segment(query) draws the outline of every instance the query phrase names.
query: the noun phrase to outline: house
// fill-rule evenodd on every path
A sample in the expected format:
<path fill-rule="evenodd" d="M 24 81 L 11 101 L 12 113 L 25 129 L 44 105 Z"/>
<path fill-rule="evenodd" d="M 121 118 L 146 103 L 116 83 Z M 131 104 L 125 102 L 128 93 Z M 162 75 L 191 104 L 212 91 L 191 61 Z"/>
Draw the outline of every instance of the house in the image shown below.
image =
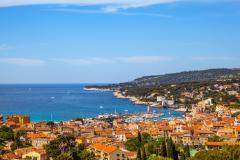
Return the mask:
<path fill-rule="evenodd" d="M 27 153 L 22 155 L 22 157 L 23 159 L 28 158 L 36 160 L 47 160 L 47 155 L 45 151 L 46 150 L 40 149 L 35 149 L 37 150 L 33 150 Z"/>
<path fill-rule="evenodd" d="M 240 126 L 236 126 L 238 127 L 235 127 L 235 136 L 240 137 Z"/>
<path fill-rule="evenodd" d="M 190 134 L 184 134 L 182 140 L 183 145 L 192 145 L 193 143 L 192 139 L 192 135 Z"/>
<path fill-rule="evenodd" d="M 234 129 L 232 128 L 220 128 L 222 129 L 218 129 L 217 132 L 217 136 L 221 136 L 219 137 L 225 136 L 229 136 L 233 135 L 234 131 Z"/>
<path fill-rule="evenodd" d="M 63 135 L 74 135 L 74 128 L 66 126 L 63 126 L 58 129 L 60 129 L 59 132 Z"/>
<path fill-rule="evenodd" d="M 234 90 L 230 91 L 228 91 L 228 94 L 233 96 L 237 96 L 238 94 L 238 92 Z"/>
<path fill-rule="evenodd" d="M 17 124 L 23 125 L 31 123 L 30 122 L 30 116 L 20 115 L 21 116 L 17 115 L 13 115 L 11 116 L 7 116 L 6 118 L 7 122 L 13 122 Z"/>
<path fill-rule="evenodd" d="M 92 145 L 91 144 L 90 148 L 95 154 L 97 156 L 98 160 L 127 160 L 127 156 L 126 153 L 117 147 L 112 145 L 107 145 L 99 143 L 97 143 Z"/>
<path fill-rule="evenodd" d="M 49 143 L 50 143 L 50 139 L 48 138 L 35 138 L 33 139 L 32 140 L 32 146 L 38 148 L 42 148 Z"/>
<path fill-rule="evenodd" d="M 9 152 L 11 153 L 6 153 L 2 155 L 2 160 L 15 160 L 19 158 L 16 154 Z"/>
<path fill-rule="evenodd" d="M 45 145 L 49 143 L 50 141 L 54 139 L 54 137 L 52 137 L 49 135 L 41 133 L 36 133 L 34 134 L 29 134 L 27 135 L 27 139 L 31 141 L 32 142 L 32 146 L 36 148 L 41 148 Z"/>
<path fill-rule="evenodd" d="M 157 102 L 158 102 L 163 106 L 168 105 L 169 106 L 174 105 L 174 100 L 169 100 L 162 96 L 157 96 Z"/>

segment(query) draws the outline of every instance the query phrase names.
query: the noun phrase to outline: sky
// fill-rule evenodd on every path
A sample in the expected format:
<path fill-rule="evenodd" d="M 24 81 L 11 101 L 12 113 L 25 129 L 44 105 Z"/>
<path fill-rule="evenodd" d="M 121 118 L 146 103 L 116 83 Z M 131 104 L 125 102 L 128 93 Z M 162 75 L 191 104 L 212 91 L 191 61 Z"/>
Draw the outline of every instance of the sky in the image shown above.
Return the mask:
<path fill-rule="evenodd" d="M 198 70 L 213 68 L 240 68 L 240 0 L 0 0 L 0 83 L 115 83 L 129 81 L 142 76 L 172 73 L 183 71 Z"/>

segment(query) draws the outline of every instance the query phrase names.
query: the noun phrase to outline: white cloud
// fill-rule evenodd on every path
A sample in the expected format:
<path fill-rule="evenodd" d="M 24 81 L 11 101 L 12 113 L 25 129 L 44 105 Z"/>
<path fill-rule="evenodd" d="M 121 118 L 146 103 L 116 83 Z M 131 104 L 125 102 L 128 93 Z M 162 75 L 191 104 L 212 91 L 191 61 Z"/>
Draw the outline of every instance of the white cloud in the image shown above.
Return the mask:
<path fill-rule="evenodd" d="M 128 12 L 124 12 L 120 11 L 116 12 L 117 11 L 113 12 L 100 10 L 85 10 L 81 9 L 65 8 L 58 8 L 54 9 L 50 9 L 54 11 L 67 12 L 77 13 L 86 14 L 112 14 L 128 16 L 149 16 L 153 17 L 168 18 L 172 18 L 172 16 L 163 14 L 155 13 L 150 13 L 134 12 L 135 13 L 131 12 L 132 13 Z"/>
<path fill-rule="evenodd" d="M 115 9 L 122 8 L 128 8 L 139 7 L 157 4 L 169 3 L 174 2 L 181 1 L 183 0 L 1 0 L 0 2 L 0 6 L 3 7 L 17 6 L 26 5 L 30 5 L 49 4 L 55 4 L 74 5 L 107 5 L 106 8 L 117 8 Z M 112 10 L 110 9 L 105 9 L 108 10 Z"/>
<path fill-rule="evenodd" d="M 135 8 L 149 6 L 154 5 L 171 3 L 180 2 L 228 2 L 232 2 L 234 1 L 239 2 L 239 0 L 0 0 L 0 7 L 23 6 L 21 5 L 35 5 L 48 4 L 67 5 L 82 5 L 86 6 L 95 5 L 99 5 L 101 6 L 103 11 L 108 12 L 115 12 L 121 9 Z"/>
<path fill-rule="evenodd" d="M 41 65 L 45 64 L 45 61 L 37 59 L 20 58 L 0 58 L 0 63 L 4 64 L 8 64 L 21 65 Z"/>

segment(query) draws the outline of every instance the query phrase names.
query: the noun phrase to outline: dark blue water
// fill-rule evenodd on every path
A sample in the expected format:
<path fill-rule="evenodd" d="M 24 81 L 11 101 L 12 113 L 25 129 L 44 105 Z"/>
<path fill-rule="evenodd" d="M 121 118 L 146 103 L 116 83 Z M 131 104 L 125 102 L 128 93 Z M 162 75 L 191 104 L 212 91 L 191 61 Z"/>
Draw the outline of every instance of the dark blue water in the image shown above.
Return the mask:
<path fill-rule="evenodd" d="M 83 118 L 90 117 L 94 117 L 100 114 L 109 113 L 114 113 L 116 108 L 117 113 L 124 113 L 126 109 L 129 113 L 138 112 L 146 112 L 146 106 L 142 105 L 136 105 L 129 101 L 125 99 L 118 99 L 113 96 L 112 92 L 87 91 L 83 90 L 84 85 L 75 84 L 73 85 L 47 85 L 0 85 L 0 114 L 6 115 L 21 114 L 27 115 L 31 116 L 32 121 L 50 120 L 59 121 L 63 121 L 81 117 Z M 182 113 L 171 111 L 171 114 L 175 116 L 181 116 Z M 164 112 L 167 116 L 170 110 L 165 110 L 157 110 L 160 112 Z"/>

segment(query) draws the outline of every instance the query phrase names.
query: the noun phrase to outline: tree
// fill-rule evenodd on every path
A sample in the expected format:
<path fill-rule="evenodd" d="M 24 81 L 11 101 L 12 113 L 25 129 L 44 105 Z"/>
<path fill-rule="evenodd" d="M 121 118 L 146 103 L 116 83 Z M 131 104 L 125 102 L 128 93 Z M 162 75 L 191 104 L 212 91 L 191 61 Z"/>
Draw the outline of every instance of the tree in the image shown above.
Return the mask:
<path fill-rule="evenodd" d="M 142 136 L 140 132 L 138 132 L 138 138 L 137 136 L 138 140 L 138 142 L 141 146 L 142 142 Z"/>
<path fill-rule="evenodd" d="M 90 152 L 85 149 L 84 145 L 77 145 L 75 141 L 75 138 L 71 136 L 64 136 L 57 138 L 58 139 L 52 141 L 47 145 L 45 147 L 48 157 L 59 160 L 63 160 L 59 158 L 62 158 L 68 156 L 69 160 L 95 160 L 95 156 L 94 153 Z M 61 155 L 60 157 L 58 156 Z"/>
<path fill-rule="evenodd" d="M 146 151 L 145 152 L 145 147 L 143 147 L 141 151 L 142 151 L 142 156 L 141 160 L 147 160 Z"/>
<path fill-rule="evenodd" d="M 173 143 L 171 138 L 166 140 L 167 146 L 166 144 L 167 148 L 167 157 L 172 158 L 173 158 L 173 150 L 172 149 Z"/>
<path fill-rule="evenodd" d="M 70 154 L 66 153 L 63 153 L 59 155 L 56 157 L 56 160 L 73 160 L 73 158 Z"/>
<path fill-rule="evenodd" d="M 171 138 L 166 140 L 167 144 L 167 157 L 172 158 L 174 160 L 178 160 L 178 153 L 176 149 L 176 147 Z"/>
<path fill-rule="evenodd" d="M 208 141 L 217 142 L 219 142 L 223 141 L 223 138 L 220 137 L 216 135 L 212 136 L 214 137 L 210 137 Z"/>
<path fill-rule="evenodd" d="M 94 153 L 89 151 L 85 149 L 82 151 L 81 152 L 79 155 L 80 159 L 83 160 L 95 160 L 95 154 Z"/>
<path fill-rule="evenodd" d="M 142 133 L 142 135 L 139 131 L 138 133 L 138 136 L 135 138 L 133 138 L 129 140 L 125 143 L 126 148 L 131 151 L 137 151 L 137 149 L 140 149 L 146 144 L 152 140 L 151 136 L 147 133 Z"/>
<path fill-rule="evenodd" d="M 137 160 L 142 160 L 141 151 L 142 150 L 138 148 L 137 151 Z"/>
<path fill-rule="evenodd" d="M 75 138 L 71 136 L 63 136 L 59 138 L 50 142 L 45 148 L 47 153 L 49 157 L 55 158 L 62 153 L 73 153 L 71 152 L 75 151 L 76 147 Z"/>
<path fill-rule="evenodd" d="M 186 157 L 184 153 L 180 153 L 180 160 L 186 160 Z"/>
<path fill-rule="evenodd" d="M 177 152 L 175 144 L 172 144 L 172 148 L 173 156 L 172 155 L 173 160 L 178 160 L 178 150 Z"/>
<path fill-rule="evenodd" d="M 156 154 L 152 154 L 152 156 L 151 154 L 147 160 L 173 160 L 165 157 L 157 156 Z"/>
<path fill-rule="evenodd" d="M 22 130 L 18 130 L 20 131 L 16 131 L 14 134 L 13 142 L 10 147 L 11 147 L 12 152 L 13 151 L 19 148 L 22 148 L 32 146 L 31 142 L 23 140 L 25 141 L 22 141 L 21 138 L 22 137 L 24 138 L 26 136 L 27 132 Z"/>
<path fill-rule="evenodd" d="M 160 154 L 162 157 L 167 157 L 167 150 L 165 140 L 161 145 L 161 149 Z"/>
<path fill-rule="evenodd" d="M 227 151 L 223 150 L 214 149 L 214 150 L 205 151 L 201 151 L 197 153 L 194 157 L 191 158 L 191 160 L 232 160 L 229 153 Z"/>
<path fill-rule="evenodd" d="M 51 129 L 52 131 L 53 129 L 55 125 L 56 124 L 52 121 L 48 121 L 50 122 L 47 122 L 47 124 Z"/>
<path fill-rule="evenodd" d="M 186 145 L 184 148 L 184 150 L 186 158 L 189 158 L 191 156 L 190 153 L 190 149 L 189 145 Z"/>
<path fill-rule="evenodd" d="M 12 140 L 14 139 L 14 134 L 11 128 L 4 126 L 3 125 L 0 129 L 0 139 L 5 140 L 3 141 Z"/>
<path fill-rule="evenodd" d="M 4 152 L 4 147 L 6 144 L 4 140 L 2 139 L 0 139 L 0 154 L 1 156 Z"/>
<path fill-rule="evenodd" d="M 146 151 L 146 155 L 148 155 L 155 154 L 157 151 L 157 142 L 155 141 L 152 141 L 148 142 L 148 143 L 144 145 Z"/>

